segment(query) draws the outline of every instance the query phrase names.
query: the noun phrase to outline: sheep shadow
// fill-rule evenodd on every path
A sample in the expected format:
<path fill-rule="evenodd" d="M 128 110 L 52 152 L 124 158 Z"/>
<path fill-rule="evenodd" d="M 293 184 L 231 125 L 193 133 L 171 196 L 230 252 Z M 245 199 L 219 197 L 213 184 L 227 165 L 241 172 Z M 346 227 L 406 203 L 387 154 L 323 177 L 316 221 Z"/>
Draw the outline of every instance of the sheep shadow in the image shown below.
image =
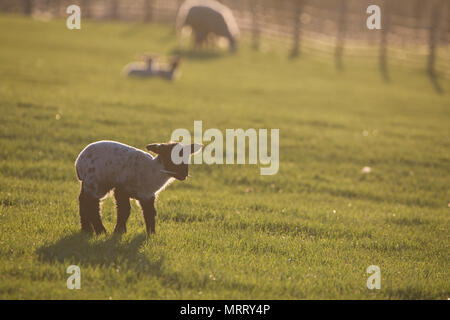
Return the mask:
<path fill-rule="evenodd" d="M 164 257 L 162 256 L 154 261 L 149 261 L 139 250 L 146 240 L 146 235 L 137 235 L 129 241 L 122 241 L 122 237 L 119 235 L 106 236 L 106 239 L 95 239 L 91 236 L 80 232 L 62 238 L 55 243 L 43 246 L 36 250 L 40 261 L 52 263 L 59 262 L 69 265 L 110 267 L 111 266 L 124 266 L 137 272 L 143 272 L 150 273 L 157 276 L 161 274 Z"/>
<path fill-rule="evenodd" d="M 183 57 L 183 59 L 200 60 L 209 60 L 227 57 L 231 54 L 229 53 L 224 51 L 216 50 L 205 50 L 183 49 L 175 49 L 171 51 L 172 56 L 173 55 L 178 55 Z"/>

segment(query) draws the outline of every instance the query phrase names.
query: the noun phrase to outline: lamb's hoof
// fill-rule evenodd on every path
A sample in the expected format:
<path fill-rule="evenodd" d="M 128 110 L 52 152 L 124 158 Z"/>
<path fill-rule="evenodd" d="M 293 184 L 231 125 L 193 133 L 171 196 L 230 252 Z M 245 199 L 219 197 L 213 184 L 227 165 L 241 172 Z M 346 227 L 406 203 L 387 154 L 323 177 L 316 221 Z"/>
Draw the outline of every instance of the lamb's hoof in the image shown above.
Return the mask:
<path fill-rule="evenodd" d="M 82 228 L 81 231 L 82 232 L 85 234 L 90 235 L 92 235 L 94 231 L 93 230 L 92 228 Z"/>
<path fill-rule="evenodd" d="M 127 230 L 125 229 L 127 228 L 123 228 L 117 227 L 114 229 L 114 233 L 117 234 L 125 234 Z"/>
<path fill-rule="evenodd" d="M 100 235 L 108 233 L 107 232 L 105 228 L 101 228 L 103 229 L 95 230 L 96 235 Z"/>

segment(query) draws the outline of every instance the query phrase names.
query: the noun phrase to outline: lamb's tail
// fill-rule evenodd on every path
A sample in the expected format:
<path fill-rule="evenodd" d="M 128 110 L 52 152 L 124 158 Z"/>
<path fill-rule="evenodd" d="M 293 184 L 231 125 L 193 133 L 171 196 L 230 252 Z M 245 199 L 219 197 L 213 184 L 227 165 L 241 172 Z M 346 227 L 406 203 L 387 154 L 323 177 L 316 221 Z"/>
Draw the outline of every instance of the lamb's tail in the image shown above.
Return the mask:
<path fill-rule="evenodd" d="M 75 162 L 75 168 L 77 177 L 79 181 L 82 181 L 82 179 L 80 175 L 79 168 L 79 157 L 78 157 Z"/>
<path fill-rule="evenodd" d="M 76 172 L 78 180 L 81 181 L 81 179 L 80 175 L 78 171 L 78 169 L 76 166 Z"/>

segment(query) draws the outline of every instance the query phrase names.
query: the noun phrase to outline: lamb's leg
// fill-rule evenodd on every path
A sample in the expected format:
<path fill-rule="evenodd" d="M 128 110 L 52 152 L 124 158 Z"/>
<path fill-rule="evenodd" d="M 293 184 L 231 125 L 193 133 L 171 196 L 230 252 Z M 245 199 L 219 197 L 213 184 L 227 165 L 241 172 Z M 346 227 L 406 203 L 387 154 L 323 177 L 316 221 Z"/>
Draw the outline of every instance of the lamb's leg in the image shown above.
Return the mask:
<path fill-rule="evenodd" d="M 82 189 L 79 196 L 79 211 L 81 226 L 81 230 L 88 233 L 92 233 L 93 232 L 92 225 L 90 220 L 89 211 L 89 197 Z"/>
<path fill-rule="evenodd" d="M 155 201 L 154 197 L 149 200 L 139 200 L 140 205 L 141 205 L 146 226 L 146 229 L 148 234 L 155 233 L 155 224 L 156 210 L 154 206 Z"/>
<path fill-rule="evenodd" d="M 89 217 L 95 232 L 98 236 L 98 234 L 106 233 L 106 230 L 102 223 L 100 215 L 100 200 L 91 196 L 90 196 L 88 201 L 89 211 Z"/>
<path fill-rule="evenodd" d="M 117 215 L 117 221 L 116 226 L 114 232 L 117 233 L 125 233 L 126 231 L 126 224 L 129 217 L 131 208 L 130 203 L 129 196 L 121 190 L 116 188 L 114 191 L 114 196 L 116 201 Z"/>

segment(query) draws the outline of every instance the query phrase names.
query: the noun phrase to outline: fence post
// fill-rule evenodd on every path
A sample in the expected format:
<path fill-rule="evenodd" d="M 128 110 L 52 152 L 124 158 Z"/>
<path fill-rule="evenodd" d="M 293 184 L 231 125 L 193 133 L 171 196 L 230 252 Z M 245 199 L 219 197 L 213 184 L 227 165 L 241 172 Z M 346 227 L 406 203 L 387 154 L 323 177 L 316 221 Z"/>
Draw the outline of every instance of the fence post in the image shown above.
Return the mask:
<path fill-rule="evenodd" d="M 301 48 L 300 49 L 301 43 L 301 15 L 304 3 L 304 0 L 294 0 L 295 5 L 294 16 L 293 40 L 293 45 L 290 56 L 293 58 L 299 56 Z"/>
<path fill-rule="evenodd" d="M 63 8 L 63 5 L 62 0 L 57 0 L 54 2 L 56 2 L 54 6 L 55 8 L 57 18 L 58 17 L 65 16 L 65 8 Z"/>
<path fill-rule="evenodd" d="M 147 22 L 151 22 L 153 19 L 153 7 L 152 0 L 145 0 L 144 5 L 144 21 Z"/>
<path fill-rule="evenodd" d="M 22 0 L 22 4 L 23 14 L 26 15 L 31 15 L 33 10 L 33 4 L 32 0 Z"/>
<path fill-rule="evenodd" d="M 423 7 L 423 0 L 415 0 L 414 4 L 413 5 L 413 14 L 415 22 L 415 27 L 414 25 L 415 31 L 415 40 L 419 40 L 419 34 L 418 30 L 420 29 L 421 16 L 424 8 Z"/>
<path fill-rule="evenodd" d="M 113 20 L 117 20 L 118 18 L 118 14 L 119 0 L 111 0 L 111 6 L 110 19 Z"/>
<path fill-rule="evenodd" d="M 81 5 L 81 14 L 83 18 L 91 18 L 90 1 L 91 0 L 82 0 Z"/>
<path fill-rule="evenodd" d="M 250 6 L 252 17 L 252 48 L 255 50 L 259 50 L 260 44 L 260 31 L 258 17 L 258 13 L 257 4 L 256 4 L 258 0 L 251 0 L 250 2 Z"/>
<path fill-rule="evenodd" d="M 430 25 L 429 34 L 429 50 L 427 70 L 430 77 L 435 88 L 439 92 L 443 92 L 437 81 L 437 77 L 435 68 L 436 60 L 436 51 L 438 43 L 439 27 L 440 26 L 441 12 L 444 6 L 444 0 L 439 0 L 432 9 Z"/>
<path fill-rule="evenodd" d="M 381 19 L 382 23 L 381 37 L 380 46 L 380 70 L 383 77 L 386 82 L 390 80 L 387 63 L 388 35 L 391 25 L 391 7 L 389 3 L 390 0 L 384 0 L 383 2 Z"/>
<path fill-rule="evenodd" d="M 342 59 L 343 55 L 345 37 L 346 33 L 347 15 L 347 0 L 340 0 L 339 5 L 340 6 L 339 10 L 338 29 L 336 45 L 335 52 L 335 56 L 336 68 L 340 71 L 342 71 L 343 67 Z"/>

